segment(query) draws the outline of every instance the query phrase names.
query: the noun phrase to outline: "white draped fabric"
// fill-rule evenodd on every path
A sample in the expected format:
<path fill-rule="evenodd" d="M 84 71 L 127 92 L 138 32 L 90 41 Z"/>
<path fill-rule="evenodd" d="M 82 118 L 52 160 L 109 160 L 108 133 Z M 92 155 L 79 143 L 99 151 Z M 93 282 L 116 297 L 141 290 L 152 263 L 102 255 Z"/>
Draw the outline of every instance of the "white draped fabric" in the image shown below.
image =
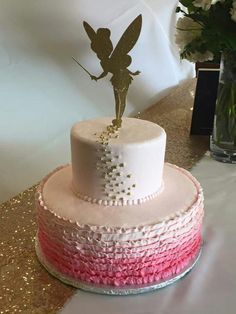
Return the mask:
<path fill-rule="evenodd" d="M 63 314 L 75 314 L 79 313 L 88 314 L 178 314 L 220 314 L 224 313 L 231 314 L 235 314 L 236 302 L 235 294 L 236 288 L 236 274 L 235 270 L 236 250 L 235 226 L 236 218 L 235 192 L 236 182 L 236 169 L 235 165 L 224 164 L 214 161 L 208 157 L 204 157 L 192 172 L 202 184 L 205 196 L 205 214 L 203 234 L 204 240 L 202 254 L 197 264 L 191 272 L 184 278 L 172 285 L 154 292 L 136 296 L 116 297 L 97 295 L 78 290 L 77 294 L 68 301 L 64 308 L 60 313 Z"/>
<path fill-rule="evenodd" d="M 174 44 L 174 36 L 176 17 L 175 12 L 176 0 L 122 0 L 118 1 L 100 0 L 0 0 L 0 201 L 4 201 L 38 181 L 49 171 L 57 165 L 70 162 L 69 133 L 71 125 L 76 121 L 94 117 L 114 115 L 114 100 L 109 76 L 98 82 L 92 82 L 85 72 L 72 61 L 72 56 L 77 57 L 93 74 L 98 74 L 101 70 L 99 63 L 91 49 L 89 40 L 82 26 L 82 21 L 87 20 L 94 28 L 107 27 L 112 31 L 114 46 L 130 22 L 142 12 L 143 18 L 143 28 L 139 41 L 131 52 L 133 60 L 130 70 L 141 70 L 141 75 L 137 76 L 131 85 L 129 93 L 126 114 L 130 115 L 142 110 L 168 93 L 169 88 L 176 85 L 182 80 L 193 75 L 193 66 L 186 61 L 180 62 L 177 48 Z"/>

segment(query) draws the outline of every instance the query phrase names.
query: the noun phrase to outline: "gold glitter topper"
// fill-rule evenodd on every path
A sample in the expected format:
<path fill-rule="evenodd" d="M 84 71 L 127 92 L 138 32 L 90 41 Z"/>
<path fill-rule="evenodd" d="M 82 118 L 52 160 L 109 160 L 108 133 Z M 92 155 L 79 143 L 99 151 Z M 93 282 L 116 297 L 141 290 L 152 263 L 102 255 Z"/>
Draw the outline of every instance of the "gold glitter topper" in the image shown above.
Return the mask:
<path fill-rule="evenodd" d="M 87 22 L 83 22 L 85 30 L 91 42 L 91 49 L 96 53 L 103 71 L 99 76 L 94 76 L 74 58 L 73 59 L 91 78 L 91 79 L 96 81 L 107 76 L 108 72 L 112 74 L 111 80 L 110 80 L 113 87 L 115 99 L 115 104 L 116 118 L 112 122 L 114 126 L 121 127 L 122 119 L 121 119 L 125 109 L 126 103 L 126 99 L 129 86 L 133 80 L 133 76 L 140 74 L 140 71 L 132 72 L 128 69 L 132 61 L 132 57 L 127 53 L 132 50 L 138 39 L 141 31 L 142 23 L 142 16 L 140 13 L 128 27 L 123 34 L 115 48 L 113 50 L 113 45 L 110 37 L 112 32 L 107 28 L 99 28 L 96 32 Z"/>

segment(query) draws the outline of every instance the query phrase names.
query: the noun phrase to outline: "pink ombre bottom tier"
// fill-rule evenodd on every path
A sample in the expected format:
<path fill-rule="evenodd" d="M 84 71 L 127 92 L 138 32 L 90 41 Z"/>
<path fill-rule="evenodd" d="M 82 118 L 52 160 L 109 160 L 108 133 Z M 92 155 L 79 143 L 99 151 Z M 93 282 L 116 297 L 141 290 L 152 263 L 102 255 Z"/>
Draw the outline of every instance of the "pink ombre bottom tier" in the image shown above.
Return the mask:
<path fill-rule="evenodd" d="M 203 196 L 201 187 L 188 171 L 166 163 L 164 170 L 164 191 L 156 198 L 139 205 L 117 206 L 105 206 L 89 203 L 76 197 L 71 190 L 71 167 L 67 166 L 56 170 L 44 179 L 38 190 L 37 200 L 38 220 L 37 251 L 39 258 L 48 269 L 53 269 L 53 273 L 58 277 L 67 278 L 67 282 L 76 286 L 81 282 L 92 285 L 98 285 L 123 288 L 131 286 L 149 285 L 173 278 L 183 272 L 188 266 L 193 264 L 199 253 L 201 245 L 201 230 L 203 214 Z"/>

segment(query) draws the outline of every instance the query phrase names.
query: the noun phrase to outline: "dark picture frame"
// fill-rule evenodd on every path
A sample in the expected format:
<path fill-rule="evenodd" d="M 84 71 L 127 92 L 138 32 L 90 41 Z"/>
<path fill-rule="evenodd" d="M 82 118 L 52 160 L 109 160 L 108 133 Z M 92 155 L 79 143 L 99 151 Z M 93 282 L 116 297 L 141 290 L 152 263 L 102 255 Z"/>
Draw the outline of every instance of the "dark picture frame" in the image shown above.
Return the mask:
<path fill-rule="evenodd" d="M 193 110 L 191 126 L 190 135 L 211 135 L 213 127 L 214 119 L 215 107 L 217 95 L 217 91 L 219 78 L 219 64 L 211 64 L 201 63 L 196 65 L 197 77 L 197 82 L 195 94 Z"/>

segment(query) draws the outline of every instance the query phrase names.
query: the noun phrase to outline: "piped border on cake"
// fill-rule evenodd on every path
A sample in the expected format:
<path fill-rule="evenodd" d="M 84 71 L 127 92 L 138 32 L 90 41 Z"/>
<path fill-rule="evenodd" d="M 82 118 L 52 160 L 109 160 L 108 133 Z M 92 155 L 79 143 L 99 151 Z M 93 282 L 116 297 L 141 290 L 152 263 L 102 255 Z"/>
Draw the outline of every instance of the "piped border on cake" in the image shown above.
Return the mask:
<path fill-rule="evenodd" d="M 130 228 L 122 227 L 112 227 L 96 225 L 85 224 L 81 224 L 78 222 L 60 216 L 51 209 L 47 207 L 43 199 L 43 189 L 44 185 L 51 176 L 58 171 L 69 166 L 69 164 L 62 166 L 58 167 L 50 173 L 42 180 L 37 189 L 36 197 L 36 201 L 42 210 L 48 211 L 56 217 L 66 222 L 69 221 L 70 223 L 75 225 L 81 229 L 86 230 L 90 230 L 91 232 L 106 233 L 114 233 L 119 234 L 141 232 L 145 232 L 157 229 L 160 225 L 164 223 L 169 221 L 173 221 L 177 218 L 190 211 L 194 210 L 203 204 L 204 197 L 203 196 L 203 191 L 201 186 L 199 182 L 186 170 L 175 165 L 170 164 L 166 163 L 167 166 L 174 168 L 178 170 L 188 177 L 194 184 L 198 192 L 196 197 L 196 201 L 190 206 L 187 209 L 181 210 L 169 216 L 167 216 L 154 224 L 138 226 L 139 227 L 128 227 Z"/>
<path fill-rule="evenodd" d="M 133 205 L 137 205 L 145 202 L 155 198 L 156 197 L 161 194 L 164 189 L 164 182 L 162 182 L 162 184 L 159 190 L 154 193 L 143 198 L 127 200 L 123 199 L 122 201 L 118 200 L 106 200 L 93 198 L 89 196 L 84 195 L 75 191 L 75 190 L 72 183 L 72 191 L 75 195 L 81 199 L 89 202 L 95 204 L 107 206 L 118 206 Z"/>

